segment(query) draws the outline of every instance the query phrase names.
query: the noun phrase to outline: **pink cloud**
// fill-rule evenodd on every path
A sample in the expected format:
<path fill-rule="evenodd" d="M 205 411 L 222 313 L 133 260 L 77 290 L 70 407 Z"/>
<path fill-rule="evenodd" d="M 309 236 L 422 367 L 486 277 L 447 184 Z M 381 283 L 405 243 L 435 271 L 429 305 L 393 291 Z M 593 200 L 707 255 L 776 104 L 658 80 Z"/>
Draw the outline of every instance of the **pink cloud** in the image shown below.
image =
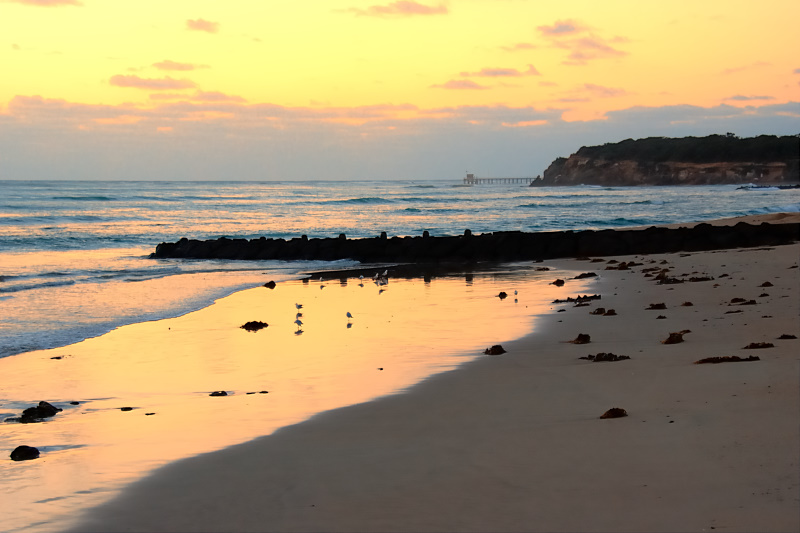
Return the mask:
<path fill-rule="evenodd" d="M 191 20 L 191 19 L 186 21 L 187 29 L 197 31 L 201 31 L 211 33 L 217 33 L 219 29 L 219 23 L 209 21 L 202 19 Z"/>
<path fill-rule="evenodd" d="M 177 90 L 197 87 L 196 84 L 190 80 L 182 79 L 175 79 L 168 77 L 155 79 L 153 78 L 143 78 L 133 75 L 115 75 L 110 78 L 109 83 L 114 86 L 129 88 L 134 88 L 150 90 Z"/>
<path fill-rule="evenodd" d="M 537 28 L 539 32 L 546 36 L 557 36 L 573 34 L 582 31 L 583 27 L 574 21 L 570 20 L 566 20 L 564 21 L 557 21 L 551 26 L 538 26 Z"/>
<path fill-rule="evenodd" d="M 583 88 L 593 95 L 597 97 L 615 97 L 622 96 L 628 94 L 628 93 L 625 89 L 608 87 L 603 86 L 589 83 L 585 83 Z"/>
<path fill-rule="evenodd" d="M 182 63 L 169 60 L 165 60 L 153 64 L 153 68 L 154 67 L 160 70 L 177 71 L 189 71 L 194 70 L 198 68 L 204 68 L 204 66 L 196 65 L 188 63 Z"/>
<path fill-rule="evenodd" d="M 229 95 L 216 91 L 198 91 L 191 99 L 195 101 L 208 102 L 238 102 L 243 103 L 247 101 L 243 98 L 235 95 Z"/>
<path fill-rule="evenodd" d="M 461 72 L 460 75 L 466 77 L 517 77 L 529 75 L 541 75 L 533 65 L 528 65 L 528 69 L 525 71 L 518 71 L 517 69 L 509 68 L 484 68 L 477 72 Z"/>
<path fill-rule="evenodd" d="M 480 85 L 475 82 L 471 80 L 450 80 L 443 84 L 438 84 L 430 86 L 433 88 L 438 88 L 456 90 L 479 90 L 488 89 L 488 87 Z"/>
<path fill-rule="evenodd" d="M 448 13 L 448 8 L 441 4 L 437 6 L 428 6 L 414 1 L 406 0 L 399 0 L 386 5 L 376 5 L 370 6 L 365 9 L 353 8 L 347 10 L 361 16 L 372 16 L 376 17 L 397 16 L 435 15 Z"/>
<path fill-rule="evenodd" d="M 9 0 L 13 3 L 19 3 L 19 4 L 36 6 L 45 7 L 54 7 L 66 5 L 82 6 L 83 4 L 76 0 Z"/>

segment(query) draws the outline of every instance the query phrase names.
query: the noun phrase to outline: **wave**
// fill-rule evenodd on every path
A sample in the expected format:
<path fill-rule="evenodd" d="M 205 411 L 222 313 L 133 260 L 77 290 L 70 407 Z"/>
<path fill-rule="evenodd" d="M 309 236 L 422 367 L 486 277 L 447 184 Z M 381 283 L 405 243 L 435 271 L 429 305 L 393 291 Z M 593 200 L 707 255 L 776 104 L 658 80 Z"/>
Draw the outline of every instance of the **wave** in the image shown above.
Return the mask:
<path fill-rule="evenodd" d="M 795 212 L 800 212 L 800 203 L 796 204 L 793 204 L 781 206 L 766 207 L 758 208 L 752 210 L 747 213 L 748 215 L 767 214 L 786 212 L 797 213 Z"/>
<path fill-rule="evenodd" d="M 76 283 L 74 280 L 65 280 L 63 281 L 52 281 L 36 283 L 15 285 L 10 287 L 0 287 L 0 293 L 12 293 L 36 289 L 48 288 L 72 285 Z"/>
<path fill-rule="evenodd" d="M 363 197 L 359 198 L 354 198 L 343 200 L 325 200 L 319 203 L 334 204 L 390 204 L 395 202 L 393 200 L 379 197 Z"/>
<path fill-rule="evenodd" d="M 51 199 L 58 200 L 63 200 L 86 201 L 117 201 L 118 199 L 113 197 L 103 196 L 55 196 Z"/>

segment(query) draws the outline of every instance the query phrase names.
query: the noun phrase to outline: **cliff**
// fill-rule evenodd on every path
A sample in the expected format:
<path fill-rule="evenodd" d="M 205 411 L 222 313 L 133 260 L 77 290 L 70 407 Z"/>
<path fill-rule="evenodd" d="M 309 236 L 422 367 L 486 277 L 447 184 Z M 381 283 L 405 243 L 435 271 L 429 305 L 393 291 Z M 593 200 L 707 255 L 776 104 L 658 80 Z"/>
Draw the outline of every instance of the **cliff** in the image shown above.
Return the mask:
<path fill-rule="evenodd" d="M 582 148 L 568 158 L 558 157 L 545 171 L 542 178 L 534 182 L 531 186 L 582 185 L 624 186 L 639 185 L 693 185 L 749 183 L 778 184 L 796 183 L 800 181 L 800 136 L 763 136 L 741 139 L 730 134 L 726 136 L 714 135 L 702 138 L 650 138 Z"/>

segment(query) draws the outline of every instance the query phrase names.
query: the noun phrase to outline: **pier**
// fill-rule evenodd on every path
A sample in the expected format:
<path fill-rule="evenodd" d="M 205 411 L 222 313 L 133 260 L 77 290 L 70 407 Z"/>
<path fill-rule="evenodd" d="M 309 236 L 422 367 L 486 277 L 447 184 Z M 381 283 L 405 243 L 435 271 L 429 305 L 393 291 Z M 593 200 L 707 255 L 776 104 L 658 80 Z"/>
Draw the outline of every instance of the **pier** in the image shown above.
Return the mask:
<path fill-rule="evenodd" d="M 493 184 L 522 184 L 529 185 L 535 179 L 531 177 L 494 177 L 490 178 L 478 177 L 471 173 L 467 173 L 463 181 L 464 185 Z"/>

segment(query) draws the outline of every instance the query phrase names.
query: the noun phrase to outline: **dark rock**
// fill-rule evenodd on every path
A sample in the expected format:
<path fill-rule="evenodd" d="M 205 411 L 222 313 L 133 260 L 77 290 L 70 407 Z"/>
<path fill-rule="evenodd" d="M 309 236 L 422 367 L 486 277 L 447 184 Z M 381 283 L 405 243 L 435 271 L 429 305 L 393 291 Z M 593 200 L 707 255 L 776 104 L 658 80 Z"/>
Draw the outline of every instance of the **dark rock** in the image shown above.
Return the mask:
<path fill-rule="evenodd" d="M 577 335 L 577 337 L 573 340 L 568 342 L 575 344 L 586 344 L 591 342 L 591 338 L 589 334 L 585 334 L 581 333 Z"/>
<path fill-rule="evenodd" d="M 761 287 L 772 287 L 773 285 L 771 282 L 767 281 L 758 286 Z"/>
<path fill-rule="evenodd" d="M 782 340 L 796 339 L 798 338 L 794 335 L 790 334 L 783 334 L 777 339 Z"/>
<path fill-rule="evenodd" d="M 696 277 L 690 277 L 689 280 L 691 282 L 701 282 L 714 280 L 714 278 L 709 276 L 700 276 Z"/>
<path fill-rule="evenodd" d="M 662 340 L 662 344 L 675 344 L 679 343 L 684 342 L 683 335 L 690 332 L 690 330 L 684 330 L 680 332 L 674 332 L 669 334 L 668 338 L 663 341 Z"/>
<path fill-rule="evenodd" d="M 762 293 L 758 296 L 761 297 L 769 297 L 769 294 L 767 293 Z"/>
<path fill-rule="evenodd" d="M 618 355 L 611 353 L 602 352 L 597 354 L 585 356 L 580 358 L 581 359 L 589 360 L 595 362 L 613 362 L 630 359 L 630 356 Z"/>
<path fill-rule="evenodd" d="M 210 394 L 209 396 L 215 397 L 228 396 L 228 394 L 227 392 L 223 390 L 224 391 L 215 391 L 211 393 Z"/>
<path fill-rule="evenodd" d="M 700 360 L 694 362 L 694 364 L 715 364 L 727 362 L 735 362 L 758 361 L 761 359 L 757 356 L 750 356 L 746 358 L 742 358 L 738 356 L 724 356 L 720 357 L 712 357 L 704 358 Z"/>
<path fill-rule="evenodd" d="M 121 407 L 120 410 L 124 412 L 132 411 L 135 408 L 127 406 L 125 407 Z"/>
<path fill-rule="evenodd" d="M 250 321 L 239 327 L 243 330 L 254 332 L 264 328 L 268 327 L 267 323 L 259 321 Z"/>
<path fill-rule="evenodd" d="M 615 309 L 609 309 L 602 315 L 605 316 L 617 316 Z"/>
<path fill-rule="evenodd" d="M 693 303 L 690 301 L 686 301 L 682 303 L 681 306 L 693 306 Z"/>
<path fill-rule="evenodd" d="M 68 402 L 72 405 L 80 405 L 80 402 L 76 401 L 70 401 L 72 402 Z"/>
<path fill-rule="evenodd" d="M 601 299 L 601 295 L 585 295 L 581 296 L 578 296 L 574 298 L 570 297 L 563 299 L 557 299 L 552 302 L 556 304 L 563 303 L 582 303 L 593 300 L 597 300 Z"/>
<path fill-rule="evenodd" d="M 501 291 L 497 296 L 501 299 L 501 300 L 506 298 L 508 296 L 507 293 Z"/>
<path fill-rule="evenodd" d="M 730 303 L 733 304 L 741 303 L 747 301 L 743 298 L 736 297 L 736 298 L 731 299 Z"/>
<path fill-rule="evenodd" d="M 645 309 L 647 310 L 663 310 L 667 309 L 667 307 L 665 303 L 657 303 L 655 304 L 650 304 L 648 308 Z"/>
<path fill-rule="evenodd" d="M 270 281 L 266 283 L 263 286 L 269 289 L 274 289 L 276 286 L 276 282 L 274 281 Z"/>
<path fill-rule="evenodd" d="M 593 272 L 585 272 L 587 273 L 582 273 L 572 279 L 584 279 L 594 277 L 598 276 L 597 275 L 597 274 Z"/>
<path fill-rule="evenodd" d="M 628 415 L 625 409 L 616 407 L 608 410 L 599 417 L 602 419 L 619 418 L 628 416 Z"/>
<path fill-rule="evenodd" d="M 552 284 L 559 287 L 564 285 L 565 283 L 563 279 L 557 279 L 550 284 Z"/>
<path fill-rule="evenodd" d="M 663 315 L 660 315 L 655 318 L 657 319 L 667 319 L 667 317 Z"/>
<path fill-rule="evenodd" d="M 765 342 L 753 342 L 742 348 L 745 349 L 758 349 L 771 348 L 775 346 L 771 343 Z"/>
<path fill-rule="evenodd" d="M 21 445 L 16 448 L 11 452 L 10 457 L 13 461 L 19 461 L 30 460 L 38 458 L 40 454 L 39 450 L 37 448 L 25 445 Z"/>
<path fill-rule="evenodd" d="M 39 422 L 46 418 L 52 417 L 62 410 L 61 408 L 57 408 L 45 401 L 40 401 L 37 406 L 25 409 L 19 418 L 19 422 L 24 423 Z"/>
<path fill-rule="evenodd" d="M 492 347 L 488 348 L 484 351 L 484 354 L 488 355 L 492 355 L 492 356 L 501 354 L 506 353 L 506 350 L 500 345 L 493 345 Z"/>
<path fill-rule="evenodd" d="M 604 315 L 606 312 L 605 308 L 601 307 L 599 307 L 589 313 L 592 315 Z"/>

